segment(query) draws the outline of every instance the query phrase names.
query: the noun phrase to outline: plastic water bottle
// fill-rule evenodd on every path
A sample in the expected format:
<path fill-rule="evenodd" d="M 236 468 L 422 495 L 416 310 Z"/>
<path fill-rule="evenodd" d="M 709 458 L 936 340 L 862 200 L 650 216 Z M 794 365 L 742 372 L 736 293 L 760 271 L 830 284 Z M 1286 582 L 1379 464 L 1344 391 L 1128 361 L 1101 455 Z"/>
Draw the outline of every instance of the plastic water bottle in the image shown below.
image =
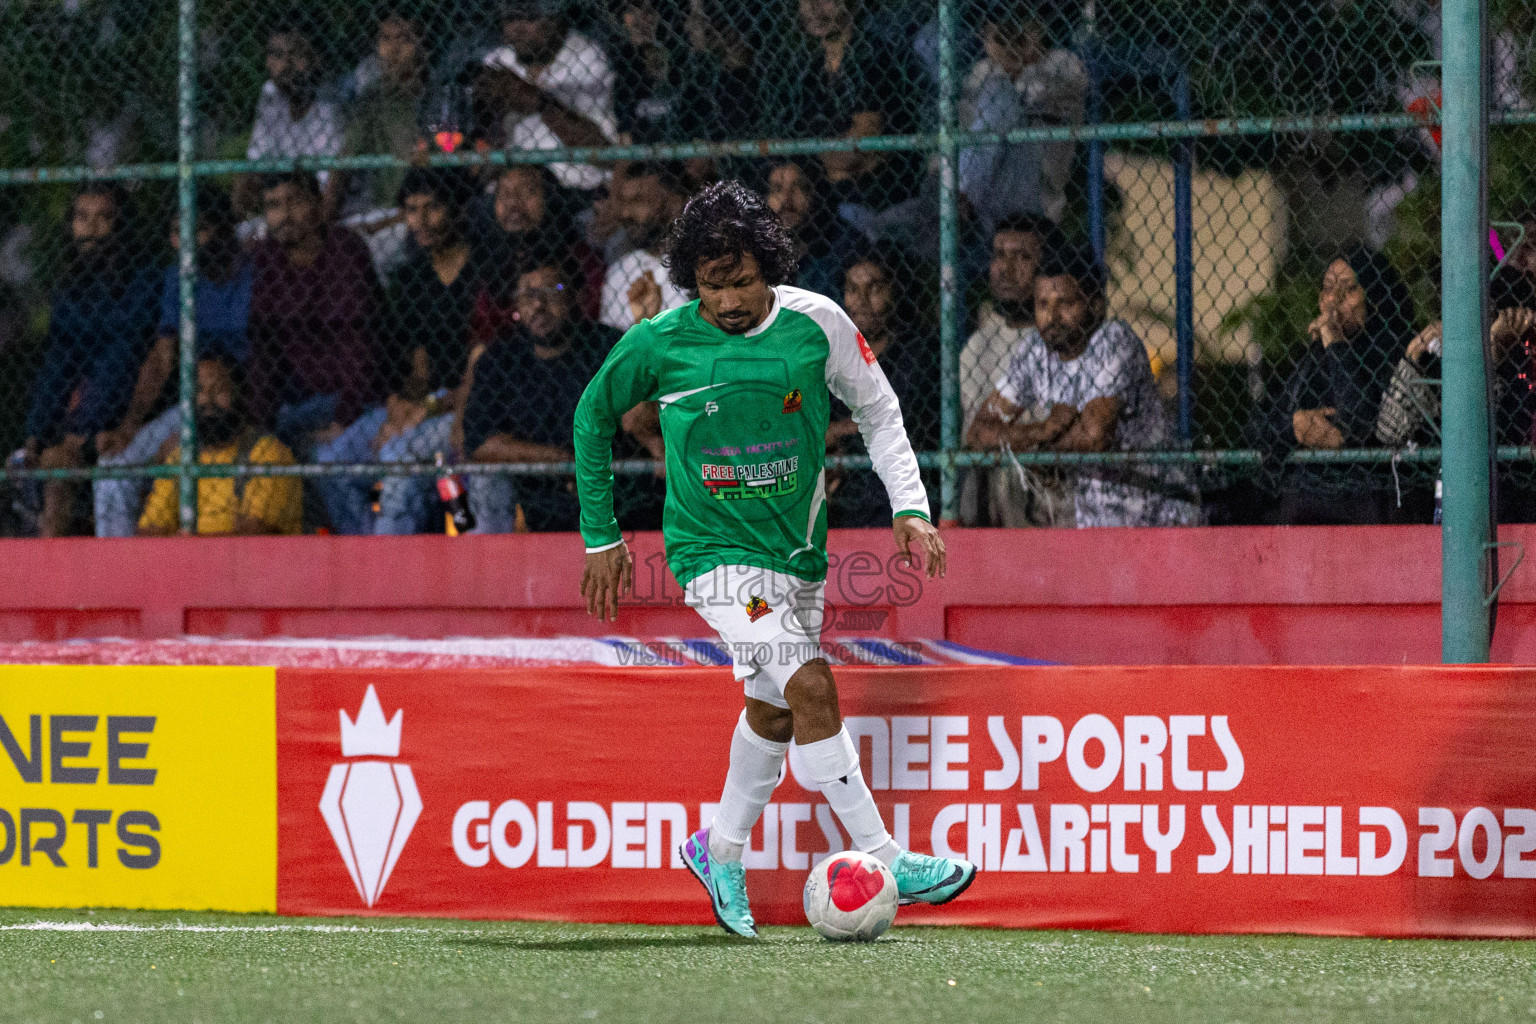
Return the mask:
<path fill-rule="evenodd" d="M 1434 525 L 1441 525 L 1442 521 L 1442 509 L 1443 481 L 1437 477 L 1434 494 L 1433 521 Z"/>
<path fill-rule="evenodd" d="M 468 533 L 474 529 L 476 522 L 468 502 L 464 482 L 460 476 L 452 474 L 440 472 L 436 483 L 438 495 L 445 508 L 447 533 L 452 536 Z M 435 465 L 441 469 L 445 463 L 443 453 L 437 452 L 435 456 Z"/>

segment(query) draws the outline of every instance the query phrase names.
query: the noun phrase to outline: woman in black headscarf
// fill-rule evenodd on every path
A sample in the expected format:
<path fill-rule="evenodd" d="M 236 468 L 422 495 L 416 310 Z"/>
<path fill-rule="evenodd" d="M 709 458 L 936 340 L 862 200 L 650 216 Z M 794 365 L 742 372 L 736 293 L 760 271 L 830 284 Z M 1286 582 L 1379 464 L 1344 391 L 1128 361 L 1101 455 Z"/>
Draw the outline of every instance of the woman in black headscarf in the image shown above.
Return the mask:
<path fill-rule="evenodd" d="M 1333 450 L 1376 446 L 1374 431 L 1384 388 L 1412 333 L 1413 307 L 1406 286 L 1384 255 L 1358 246 L 1329 263 L 1319 294 L 1319 314 L 1308 327 L 1308 346 L 1284 387 L 1269 431 L 1271 453 L 1281 458 L 1295 449 Z M 1383 522 L 1386 517 L 1389 481 L 1378 468 L 1358 465 L 1287 465 L 1281 476 L 1279 522 L 1289 525 L 1366 524 Z"/>

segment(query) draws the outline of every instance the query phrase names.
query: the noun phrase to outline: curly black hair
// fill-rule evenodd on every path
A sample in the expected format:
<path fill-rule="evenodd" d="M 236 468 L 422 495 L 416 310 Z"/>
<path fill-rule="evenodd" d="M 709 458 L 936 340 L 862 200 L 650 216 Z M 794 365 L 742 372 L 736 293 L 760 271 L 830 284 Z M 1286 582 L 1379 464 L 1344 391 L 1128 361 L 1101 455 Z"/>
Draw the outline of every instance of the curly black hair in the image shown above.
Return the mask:
<path fill-rule="evenodd" d="M 760 195 L 736 181 L 722 181 L 707 186 L 688 201 L 680 217 L 673 222 L 665 243 L 663 261 L 675 286 L 688 291 L 697 291 L 697 268 L 703 263 L 725 258 L 737 259 L 750 254 L 756 261 L 765 282 L 772 287 L 789 282 L 795 274 L 798 260 L 798 245 Z"/>

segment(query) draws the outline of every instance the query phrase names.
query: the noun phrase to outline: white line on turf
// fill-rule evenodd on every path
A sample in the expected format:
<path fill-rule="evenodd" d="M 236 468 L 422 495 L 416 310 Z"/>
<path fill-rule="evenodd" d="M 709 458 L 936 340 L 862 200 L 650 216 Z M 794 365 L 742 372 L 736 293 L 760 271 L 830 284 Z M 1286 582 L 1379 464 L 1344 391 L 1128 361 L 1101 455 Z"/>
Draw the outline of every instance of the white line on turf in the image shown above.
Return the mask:
<path fill-rule="evenodd" d="M 471 930 L 455 928 L 383 927 L 331 925 L 197 925 L 178 922 L 158 925 L 37 920 L 29 923 L 0 925 L 0 931 L 91 932 L 173 932 L 228 933 L 301 932 L 328 933 L 455 934 L 471 934 Z"/>

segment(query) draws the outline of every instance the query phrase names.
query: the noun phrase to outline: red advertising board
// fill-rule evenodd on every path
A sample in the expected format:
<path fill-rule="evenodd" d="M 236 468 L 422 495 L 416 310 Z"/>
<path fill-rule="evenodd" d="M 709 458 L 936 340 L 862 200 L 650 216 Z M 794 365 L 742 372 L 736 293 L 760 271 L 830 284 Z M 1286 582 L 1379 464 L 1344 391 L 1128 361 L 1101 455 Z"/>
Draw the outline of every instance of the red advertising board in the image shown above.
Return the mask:
<path fill-rule="evenodd" d="M 967 894 L 948 908 L 904 908 L 899 921 L 1180 932 L 1301 932 L 1326 934 L 1536 936 L 1536 672 L 1497 668 L 1018 668 L 838 669 L 842 708 L 887 825 L 912 849 L 968 856 L 984 870 Z M 391 914 L 704 924 L 712 920 L 701 891 L 673 852 L 679 840 L 712 816 L 741 699 L 726 670 L 544 669 L 438 672 L 278 670 L 279 911 L 296 914 Z M 747 856 L 749 888 L 760 923 L 801 923 L 800 892 L 810 863 L 847 842 L 826 804 L 789 771 L 758 827 Z"/>

